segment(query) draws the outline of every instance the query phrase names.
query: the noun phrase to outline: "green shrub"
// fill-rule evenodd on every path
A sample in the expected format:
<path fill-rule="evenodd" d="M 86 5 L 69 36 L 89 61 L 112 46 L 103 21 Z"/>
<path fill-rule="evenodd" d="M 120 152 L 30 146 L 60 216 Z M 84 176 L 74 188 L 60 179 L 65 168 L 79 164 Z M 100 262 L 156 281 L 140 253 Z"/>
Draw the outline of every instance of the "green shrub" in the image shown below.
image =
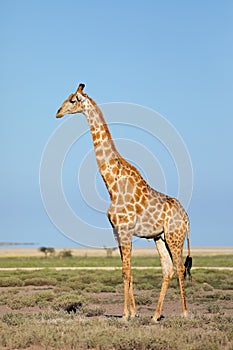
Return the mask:
<path fill-rule="evenodd" d="M 214 303 L 212 303 L 208 305 L 207 309 L 209 313 L 218 313 L 220 312 L 220 308 L 218 304 Z"/>
<path fill-rule="evenodd" d="M 49 305 L 49 303 L 53 301 L 56 297 L 54 293 L 52 292 L 39 292 L 34 294 L 35 302 L 35 304 L 41 307 Z"/>
<path fill-rule="evenodd" d="M 72 251 L 70 250 L 64 250 L 59 253 L 59 257 L 64 258 L 69 258 L 73 256 Z"/>
<path fill-rule="evenodd" d="M 28 285 L 37 286 L 45 286 L 49 285 L 53 286 L 57 284 L 57 280 L 53 278 L 49 277 L 33 277 L 29 278 L 26 278 L 24 281 L 25 286 L 30 286 Z"/>
<path fill-rule="evenodd" d="M 64 293 L 54 299 L 53 306 L 52 304 L 53 309 L 58 310 L 64 310 L 68 307 L 73 304 L 81 304 L 82 306 L 82 307 L 86 305 L 88 300 L 88 298 L 84 295 L 80 293 L 71 292 L 69 293 Z"/>
<path fill-rule="evenodd" d="M 18 295 L 8 300 L 8 306 L 9 306 L 13 309 L 17 310 L 21 309 L 25 307 L 32 307 L 36 305 L 36 301 L 34 296 L 32 295 Z"/>
<path fill-rule="evenodd" d="M 89 317 L 102 316 L 105 312 L 106 310 L 100 307 L 85 307 L 83 310 L 83 311 L 85 315 L 85 316 Z"/>
<path fill-rule="evenodd" d="M 151 297 L 147 297 L 142 295 L 138 296 L 136 296 L 135 299 L 136 304 L 139 305 L 151 305 L 153 303 L 153 299 Z"/>
<path fill-rule="evenodd" d="M 6 278 L 1 278 L 0 281 L 0 287 L 14 287 L 18 286 L 20 287 L 24 285 L 24 283 L 20 278 L 14 277 L 4 277 Z"/>
<path fill-rule="evenodd" d="M 205 284 L 204 282 L 202 287 L 204 291 L 213 291 L 214 289 L 211 285 L 205 282 Z"/>
<path fill-rule="evenodd" d="M 9 326 L 17 326 L 21 325 L 25 323 L 25 314 L 21 313 L 15 313 L 7 312 L 2 316 L 1 320 Z"/>

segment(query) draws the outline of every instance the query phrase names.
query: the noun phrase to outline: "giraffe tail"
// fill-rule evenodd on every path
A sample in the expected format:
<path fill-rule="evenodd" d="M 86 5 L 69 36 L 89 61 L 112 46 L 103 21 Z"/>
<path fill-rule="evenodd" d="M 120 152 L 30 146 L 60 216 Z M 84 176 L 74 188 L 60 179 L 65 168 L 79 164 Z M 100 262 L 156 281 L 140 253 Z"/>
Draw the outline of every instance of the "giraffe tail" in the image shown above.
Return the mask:
<path fill-rule="evenodd" d="M 187 240 L 188 254 L 187 256 L 184 264 L 185 268 L 184 274 L 184 278 L 186 278 L 187 274 L 189 276 L 189 280 L 192 280 L 191 270 L 192 266 L 192 259 L 190 249 L 190 226 L 188 221 L 187 236 Z"/>

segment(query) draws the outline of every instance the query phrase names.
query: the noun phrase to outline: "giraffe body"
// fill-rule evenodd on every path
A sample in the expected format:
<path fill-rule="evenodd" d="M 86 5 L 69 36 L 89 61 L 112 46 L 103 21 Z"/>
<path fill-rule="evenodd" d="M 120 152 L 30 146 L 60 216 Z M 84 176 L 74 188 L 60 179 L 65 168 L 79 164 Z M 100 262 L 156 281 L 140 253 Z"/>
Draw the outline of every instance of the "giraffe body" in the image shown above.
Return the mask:
<path fill-rule="evenodd" d="M 187 310 L 184 293 L 184 274 L 185 268 L 182 259 L 182 253 L 184 241 L 187 234 L 188 240 L 188 254 L 190 257 L 189 236 L 189 219 L 184 209 L 178 200 L 167 195 L 156 191 L 149 186 L 138 170 L 123 158 L 116 149 L 110 133 L 100 109 L 94 101 L 87 95 L 83 93 L 84 84 L 80 84 L 75 94 L 71 94 L 58 111 L 56 116 L 59 118 L 66 114 L 83 113 L 86 117 L 90 127 L 98 166 L 110 195 L 111 203 L 107 214 L 114 231 L 114 234 L 120 250 L 122 261 L 122 272 L 124 283 L 124 305 L 123 318 L 135 317 L 136 311 L 133 293 L 131 265 L 132 235 L 143 238 L 154 239 L 156 244 L 161 261 L 163 276 L 161 291 L 153 319 L 156 323 L 161 317 L 162 307 L 168 284 L 174 273 L 173 261 L 176 268 L 179 281 L 181 294 L 183 315 L 187 316 Z"/>

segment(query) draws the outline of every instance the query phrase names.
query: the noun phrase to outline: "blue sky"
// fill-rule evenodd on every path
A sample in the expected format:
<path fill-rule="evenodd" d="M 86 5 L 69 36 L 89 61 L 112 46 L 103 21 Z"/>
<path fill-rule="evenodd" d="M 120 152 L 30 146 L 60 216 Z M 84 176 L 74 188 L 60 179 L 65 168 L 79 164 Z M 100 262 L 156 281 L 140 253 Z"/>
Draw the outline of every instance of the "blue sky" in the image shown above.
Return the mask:
<path fill-rule="evenodd" d="M 1 143 L 0 154 L 1 158 L 0 207 L 1 222 L 0 241 L 35 242 L 39 245 L 70 246 L 74 244 L 55 228 L 47 216 L 40 197 L 39 175 L 42 153 L 51 135 L 62 122 L 55 119 L 55 114 L 62 101 L 83 81 L 86 85 L 86 92 L 99 103 L 126 102 L 141 105 L 157 111 L 169 121 L 181 135 L 189 151 L 193 166 L 194 184 L 192 200 L 188 210 L 191 221 L 191 237 L 193 245 L 233 245 L 233 236 L 231 220 L 233 205 L 233 166 L 232 161 L 233 137 L 233 27 L 232 23 L 233 1 L 166 1 L 58 1 L 8 0 L 0 3 L 1 77 L 0 81 L 1 97 L 1 125 L 0 129 Z M 79 206 L 79 190 L 71 200 L 69 192 L 74 189 L 76 163 L 81 161 L 78 147 L 73 146 L 71 155 L 67 158 L 63 183 L 69 200 Z M 159 144 L 152 151 L 162 164 L 166 163 Z M 112 130 L 115 138 L 125 137 L 124 128 L 115 126 Z M 83 155 L 91 146 L 91 140 L 89 135 L 82 145 Z M 167 190 L 173 196 L 173 180 Z M 146 137 L 142 135 L 141 144 L 146 143 Z M 105 191 L 104 187 L 99 183 L 99 191 Z M 136 245 L 144 245 L 144 240 L 140 240 Z M 171 173 L 168 177 L 168 183 L 173 171 L 171 165 Z M 95 220 L 107 220 L 102 216 Z M 96 238 L 96 244 L 104 244 Z M 66 185 L 69 178 L 72 185 Z"/>

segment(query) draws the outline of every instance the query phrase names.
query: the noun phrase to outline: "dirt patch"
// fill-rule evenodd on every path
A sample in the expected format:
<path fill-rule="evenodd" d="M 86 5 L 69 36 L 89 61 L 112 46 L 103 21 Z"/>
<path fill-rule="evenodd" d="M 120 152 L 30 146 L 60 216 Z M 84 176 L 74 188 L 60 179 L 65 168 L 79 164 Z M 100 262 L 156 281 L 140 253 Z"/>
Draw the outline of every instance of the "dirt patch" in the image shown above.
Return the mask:
<path fill-rule="evenodd" d="M 187 298 L 187 302 L 190 316 L 198 314 L 218 313 L 233 316 L 232 298 L 233 290 L 220 291 L 222 290 L 215 290 L 213 291 L 200 291 L 199 295 L 196 299 L 191 296 Z M 95 293 L 86 293 L 89 307 L 93 309 L 95 308 L 104 310 L 103 314 L 109 317 L 120 317 L 122 314 L 124 297 L 122 292 L 101 292 Z M 135 293 L 135 297 L 138 316 L 147 317 L 153 316 L 158 298 L 158 294 L 151 290 L 137 290 Z M 167 317 L 181 314 L 181 304 L 179 291 L 168 290 L 163 307 L 163 315 Z M 41 287 L 28 286 L 24 287 L 17 287 L 14 295 L 23 296 L 32 296 L 38 293 L 42 293 L 53 292 L 54 287 Z M 32 307 L 24 307 L 17 309 L 12 308 L 7 305 L 0 305 L 0 316 L 8 312 L 35 313 L 41 312 L 43 310 L 47 310 L 48 307 L 40 307 L 36 305 Z M 4 293 L 12 295 L 13 288 L 1 288 Z M 51 302 L 48 309 L 53 309 L 53 303 Z"/>

